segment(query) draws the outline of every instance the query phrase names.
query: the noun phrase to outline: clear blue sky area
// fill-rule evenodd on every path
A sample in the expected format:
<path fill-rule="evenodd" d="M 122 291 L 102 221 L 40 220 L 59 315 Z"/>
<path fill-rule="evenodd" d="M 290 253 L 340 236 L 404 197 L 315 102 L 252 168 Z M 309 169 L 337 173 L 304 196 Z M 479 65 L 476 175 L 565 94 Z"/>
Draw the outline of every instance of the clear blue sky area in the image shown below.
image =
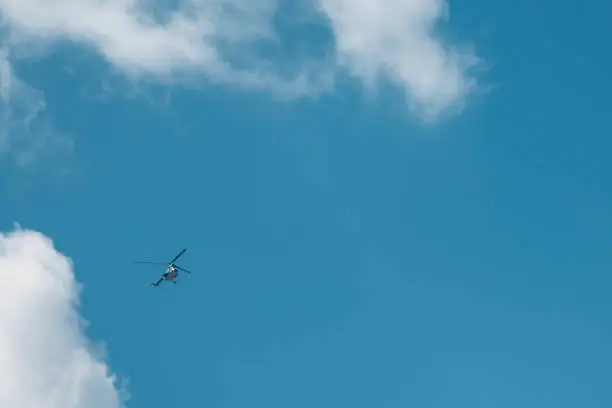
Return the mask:
<path fill-rule="evenodd" d="M 472 40 L 491 67 L 484 78 L 494 89 L 468 105 L 464 113 L 431 125 L 420 124 L 393 98 L 368 99 L 352 88 L 312 101 L 289 102 L 226 87 L 186 90 L 155 88 L 156 103 L 142 97 L 108 96 L 104 101 L 84 96 L 84 90 L 105 69 L 100 58 L 77 48 L 65 48 L 41 61 L 19 65 L 21 78 L 44 92 L 57 128 L 75 138 L 72 172 L 63 183 L 4 169 L 0 215 L 3 231 L 16 222 L 51 236 L 59 249 L 74 260 L 76 278 L 83 284 L 82 315 L 90 322 L 89 335 L 106 343 L 112 370 L 129 378 L 130 408 L 201 407 L 507 408 L 608 408 L 612 406 L 612 274 L 612 131 L 609 100 L 612 93 L 611 5 L 602 1 L 508 1 L 453 3 L 449 31 Z M 189 248 L 179 263 L 195 273 L 180 277 L 178 285 L 144 287 L 164 270 L 130 263 L 134 260 L 167 261 L 183 247 Z"/>

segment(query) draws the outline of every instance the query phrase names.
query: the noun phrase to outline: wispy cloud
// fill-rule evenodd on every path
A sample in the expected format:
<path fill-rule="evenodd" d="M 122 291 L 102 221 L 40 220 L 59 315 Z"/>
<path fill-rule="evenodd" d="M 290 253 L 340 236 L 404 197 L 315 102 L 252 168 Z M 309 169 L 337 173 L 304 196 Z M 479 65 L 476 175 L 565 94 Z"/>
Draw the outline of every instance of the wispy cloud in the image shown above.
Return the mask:
<path fill-rule="evenodd" d="M 57 152 L 71 151 L 72 143 L 66 138 L 57 134 L 50 122 L 43 117 L 46 104 L 43 92 L 32 87 L 20 79 L 15 73 L 9 57 L 11 52 L 6 48 L 0 48 L 0 157 L 10 157 L 19 168 L 28 168 L 40 159 L 54 156 Z"/>
<path fill-rule="evenodd" d="M 50 239 L 37 232 L 18 229 L 8 234 L 0 234 L 0 301 L 0 406 L 26 408 L 123 408 L 122 394 L 116 386 L 114 377 L 105 363 L 97 357 L 83 331 L 81 318 L 78 313 L 78 286 L 74 277 L 70 260 L 56 251 Z"/>
<path fill-rule="evenodd" d="M 275 0 L 139 0 L 56 0 L 50 3 L 46 0 L 0 0 L 0 9 L 10 33 L 8 43 L 14 48 L 50 46 L 60 41 L 68 41 L 87 46 L 97 51 L 119 70 L 131 76 L 170 83 L 196 83 L 204 79 L 215 82 L 268 91 L 278 95 L 301 96 L 332 90 L 337 73 L 350 73 L 369 86 L 383 79 L 402 87 L 416 112 L 430 118 L 460 105 L 476 84 L 469 71 L 478 60 L 472 52 L 445 44 L 435 36 L 434 28 L 446 15 L 446 3 L 442 0 L 311 0 L 309 9 L 318 11 L 321 25 L 328 24 L 335 38 L 324 61 L 315 61 L 306 58 L 288 75 L 285 68 L 296 64 L 270 59 L 266 50 L 279 46 L 282 39 L 274 20 L 282 3 Z"/>

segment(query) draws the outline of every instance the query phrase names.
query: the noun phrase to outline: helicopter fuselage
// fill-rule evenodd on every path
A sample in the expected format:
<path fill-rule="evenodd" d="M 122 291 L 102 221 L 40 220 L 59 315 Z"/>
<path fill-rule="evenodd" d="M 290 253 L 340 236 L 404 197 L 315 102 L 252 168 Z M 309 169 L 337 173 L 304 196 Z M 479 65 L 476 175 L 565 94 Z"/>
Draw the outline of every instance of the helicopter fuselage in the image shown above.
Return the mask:
<path fill-rule="evenodd" d="M 178 276 L 178 272 L 174 267 L 170 266 L 167 270 L 163 277 L 164 279 L 169 281 L 174 279 Z"/>

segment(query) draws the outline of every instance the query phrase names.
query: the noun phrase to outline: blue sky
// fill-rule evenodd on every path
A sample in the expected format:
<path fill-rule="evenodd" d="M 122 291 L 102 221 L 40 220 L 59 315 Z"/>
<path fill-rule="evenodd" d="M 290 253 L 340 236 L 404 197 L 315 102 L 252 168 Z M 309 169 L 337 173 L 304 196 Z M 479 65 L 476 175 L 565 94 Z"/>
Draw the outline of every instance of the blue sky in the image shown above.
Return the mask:
<path fill-rule="evenodd" d="M 218 42 L 235 68 L 201 57 L 207 48 L 182 31 L 185 53 L 162 60 L 147 59 L 171 37 L 112 37 L 96 24 L 66 23 L 72 4 L 63 0 L 56 16 L 30 18 L 26 7 L 36 7 L 36 0 L 20 3 L 0 0 L 0 9 L 17 33 L 8 43 L 6 65 L 25 91 L 5 102 L 3 140 L 11 141 L 2 154 L 0 223 L 7 234 L 16 223 L 52 238 L 57 250 L 73 260 L 75 278 L 82 286 L 80 314 L 90 323 L 85 335 L 106 345 L 110 370 L 129 379 L 129 408 L 186 407 L 407 407 L 610 407 L 612 398 L 606 388 L 612 379 L 611 256 L 610 122 L 606 115 L 611 87 L 612 60 L 605 44 L 612 32 L 605 20 L 612 9 L 606 2 L 550 1 L 495 4 L 478 1 L 450 4 L 449 20 L 439 27 L 450 44 L 470 45 L 462 56 L 481 59 L 476 70 L 464 71 L 461 64 L 445 66 L 429 54 L 432 39 L 424 34 L 432 1 L 415 1 L 410 11 L 398 1 L 385 0 L 370 10 L 367 2 L 323 1 L 335 32 L 316 19 L 301 27 L 281 24 L 276 33 L 282 44 L 271 57 L 261 50 L 243 55 L 249 35 L 264 37 L 270 4 L 262 2 L 235 18 L 225 16 L 216 22 L 225 30 Z M 142 286 L 164 270 L 130 263 L 134 260 L 168 260 L 183 247 L 189 248 L 180 263 L 195 273 L 181 277 L 178 285 Z M 350 61 L 330 90 L 328 61 L 311 57 L 335 40 L 338 60 Z M 29 128 L 22 125 L 31 102 L 44 94 L 44 107 Z M 388 65 L 396 72 L 380 74 L 392 83 L 368 89 L 368 74 Z M 285 74 L 309 66 L 310 83 L 286 84 Z M 307 2 L 287 12 L 289 22 L 314 18 Z M 143 48 L 142 60 L 130 53 L 130 40 Z M 53 24 L 67 27 L 65 37 L 54 38 Z M 253 30 L 233 36 L 236 26 Z M 27 109 L 11 111 L 16 100 Z M 383 49 L 394 40 L 395 54 Z M 32 161 L 19 162 L 24 151 Z"/>

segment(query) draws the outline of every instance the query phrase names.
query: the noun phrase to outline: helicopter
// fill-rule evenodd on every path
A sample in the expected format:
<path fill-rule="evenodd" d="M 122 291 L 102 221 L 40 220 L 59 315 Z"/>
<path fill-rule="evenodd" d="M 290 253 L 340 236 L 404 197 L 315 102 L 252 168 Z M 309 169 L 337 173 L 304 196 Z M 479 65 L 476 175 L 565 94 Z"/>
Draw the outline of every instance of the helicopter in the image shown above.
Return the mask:
<path fill-rule="evenodd" d="M 176 279 L 179 275 L 179 270 L 187 273 L 191 273 L 191 272 L 175 264 L 176 260 L 184 254 L 187 248 L 183 248 L 169 263 L 158 262 L 140 261 L 134 261 L 134 263 L 145 264 L 163 265 L 167 265 L 166 270 L 157 281 L 148 283 L 151 286 L 157 287 L 165 280 L 170 282 L 177 283 Z"/>

